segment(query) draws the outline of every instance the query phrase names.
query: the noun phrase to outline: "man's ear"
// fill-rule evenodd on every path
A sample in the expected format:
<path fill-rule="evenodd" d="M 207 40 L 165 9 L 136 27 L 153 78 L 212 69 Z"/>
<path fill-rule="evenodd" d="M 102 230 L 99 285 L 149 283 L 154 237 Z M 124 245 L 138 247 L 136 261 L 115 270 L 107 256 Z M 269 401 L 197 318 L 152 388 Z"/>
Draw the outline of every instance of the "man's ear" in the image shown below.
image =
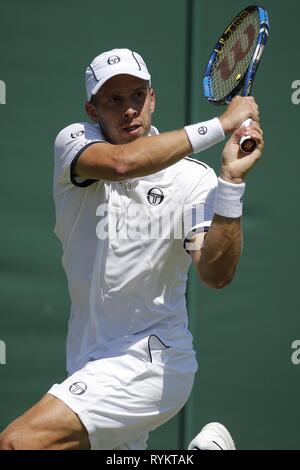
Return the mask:
<path fill-rule="evenodd" d="M 150 108 L 151 109 L 151 113 L 154 113 L 156 104 L 156 97 L 155 90 L 152 88 L 150 88 L 151 103 Z"/>
<path fill-rule="evenodd" d="M 85 109 L 87 114 L 93 122 L 98 123 L 98 114 L 96 109 L 94 105 L 90 102 L 86 102 L 85 105 Z"/>

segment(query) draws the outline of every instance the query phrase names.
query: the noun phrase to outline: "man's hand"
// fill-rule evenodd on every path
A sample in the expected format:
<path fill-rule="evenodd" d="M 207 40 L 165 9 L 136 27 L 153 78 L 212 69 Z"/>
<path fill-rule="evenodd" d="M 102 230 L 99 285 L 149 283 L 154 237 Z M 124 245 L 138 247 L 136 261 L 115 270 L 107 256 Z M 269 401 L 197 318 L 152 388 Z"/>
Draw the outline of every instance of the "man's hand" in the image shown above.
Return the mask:
<path fill-rule="evenodd" d="M 264 144 L 263 137 L 263 132 L 257 122 L 253 122 L 248 128 L 243 127 L 234 132 L 233 134 L 226 144 L 222 154 L 222 163 L 220 172 L 220 176 L 223 180 L 235 183 L 242 183 L 246 175 L 260 158 L 261 156 Z M 246 155 L 240 150 L 239 143 L 241 137 L 245 134 L 251 136 L 257 143 L 256 149 L 250 154 Z"/>
<path fill-rule="evenodd" d="M 259 122 L 259 113 L 258 106 L 255 101 L 253 97 L 246 97 L 236 96 L 230 103 L 227 108 L 225 112 L 219 117 L 220 122 L 223 128 L 224 133 L 231 133 L 238 129 L 242 125 L 244 121 L 250 118 L 255 121 Z"/>

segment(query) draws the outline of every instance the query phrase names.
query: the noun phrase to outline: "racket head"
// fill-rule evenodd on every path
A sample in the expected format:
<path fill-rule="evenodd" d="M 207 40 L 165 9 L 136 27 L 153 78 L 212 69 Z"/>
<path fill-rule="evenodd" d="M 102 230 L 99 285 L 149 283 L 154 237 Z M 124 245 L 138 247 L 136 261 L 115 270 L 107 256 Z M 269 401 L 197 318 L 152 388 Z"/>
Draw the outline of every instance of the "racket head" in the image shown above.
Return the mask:
<path fill-rule="evenodd" d="M 252 5 L 247 7 L 239 13 L 225 30 L 219 39 L 210 57 L 205 69 L 203 81 L 204 93 L 205 97 L 211 102 L 218 105 L 227 104 L 231 101 L 234 96 L 241 92 L 242 96 L 248 96 L 251 92 L 252 87 L 256 72 L 266 43 L 268 38 L 269 27 L 269 23 L 267 11 L 263 7 L 256 5 Z"/>

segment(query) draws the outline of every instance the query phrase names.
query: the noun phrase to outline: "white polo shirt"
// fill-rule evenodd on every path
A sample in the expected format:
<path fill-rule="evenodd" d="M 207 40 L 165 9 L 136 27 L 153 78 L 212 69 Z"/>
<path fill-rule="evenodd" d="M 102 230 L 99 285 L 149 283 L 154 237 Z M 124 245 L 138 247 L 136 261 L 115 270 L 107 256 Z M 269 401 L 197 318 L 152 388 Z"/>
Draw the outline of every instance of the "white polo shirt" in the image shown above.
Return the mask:
<path fill-rule="evenodd" d="M 67 277 L 71 300 L 71 307 L 67 343 L 67 368 L 70 374 L 80 368 L 89 360 L 119 354 L 141 338 L 155 333 L 169 345 L 186 350 L 192 350 L 192 338 L 188 328 L 185 294 L 188 269 L 191 261 L 190 256 L 184 248 L 185 243 L 194 233 L 207 230 L 211 223 L 213 215 L 213 206 L 217 184 L 217 178 L 213 170 L 201 162 L 187 157 L 168 168 L 152 175 L 121 182 L 84 180 L 72 177 L 72 169 L 84 149 L 95 142 L 101 142 L 105 145 L 105 139 L 98 125 L 83 122 L 70 125 L 60 132 L 55 141 L 54 195 L 56 211 L 56 221 L 55 232 L 64 247 L 62 261 Z M 159 132 L 152 126 L 150 136 Z"/>

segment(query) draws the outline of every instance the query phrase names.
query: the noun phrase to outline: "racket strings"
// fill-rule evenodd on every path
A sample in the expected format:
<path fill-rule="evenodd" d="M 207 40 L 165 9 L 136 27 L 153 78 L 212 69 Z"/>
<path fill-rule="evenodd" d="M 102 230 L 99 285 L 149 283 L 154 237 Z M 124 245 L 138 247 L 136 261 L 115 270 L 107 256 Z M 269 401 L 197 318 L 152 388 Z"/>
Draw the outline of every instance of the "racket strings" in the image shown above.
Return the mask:
<path fill-rule="evenodd" d="M 215 99 L 222 99 L 232 92 L 239 84 L 245 76 L 249 65 L 254 54 L 257 42 L 257 38 L 260 30 L 260 21 L 259 16 L 255 10 L 245 17 L 231 34 L 229 33 L 227 38 L 220 52 L 217 56 L 211 71 L 211 80 L 210 84 L 212 93 Z"/>

